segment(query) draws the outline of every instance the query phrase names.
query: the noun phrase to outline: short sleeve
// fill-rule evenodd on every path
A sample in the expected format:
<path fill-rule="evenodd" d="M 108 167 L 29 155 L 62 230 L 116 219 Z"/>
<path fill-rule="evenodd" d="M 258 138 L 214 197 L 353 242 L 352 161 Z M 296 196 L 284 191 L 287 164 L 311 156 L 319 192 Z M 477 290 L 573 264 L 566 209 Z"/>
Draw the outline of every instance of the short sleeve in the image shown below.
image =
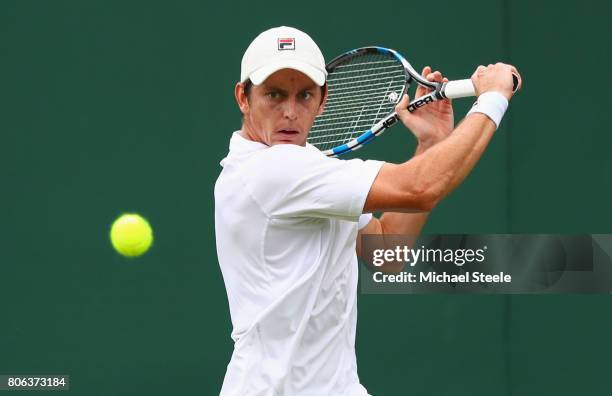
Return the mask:
<path fill-rule="evenodd" d="M 358 220 L 358 230 L 360 230 L 366 227 L 372 219 L 373 217 L 374 216 L 370 213 L 365 213 L 360 216 Z"/>
<path fill-rule="evenodd" d="M 371 160 L 365 161 L 359 159 L 343 160 L 327 157 L 316 149 L 294 145 L 282 144 L 259 151 L 245 162 L 242 174 L 247 191 L 267 214 L 272 217 L 326 217 L 357 221 L 362 212 L 369 191 L 380 169 L 384 162 Z"/>

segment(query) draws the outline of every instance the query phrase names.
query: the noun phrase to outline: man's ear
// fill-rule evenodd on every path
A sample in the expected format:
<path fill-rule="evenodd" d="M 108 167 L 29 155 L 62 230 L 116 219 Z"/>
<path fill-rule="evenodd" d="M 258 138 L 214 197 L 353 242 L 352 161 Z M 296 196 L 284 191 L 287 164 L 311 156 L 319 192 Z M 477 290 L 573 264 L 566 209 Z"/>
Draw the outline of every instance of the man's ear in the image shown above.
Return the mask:
<path fill-rule="evenodd" d="M 240 110 L 243 114 L 244 115 L 248 113 L 249 111 L 249 105 L 248 98 L 244 89 L 244 84 L 239 82 L 238 82 L 235 87 L 235 98 Z"/>
<path fill-rule="evenodd" d="M 328 87 L 326 83 L 324 86 L 324 95 L 318 110 L 318 115 L 320 115 L 323 113 L 328 97 Z"/>

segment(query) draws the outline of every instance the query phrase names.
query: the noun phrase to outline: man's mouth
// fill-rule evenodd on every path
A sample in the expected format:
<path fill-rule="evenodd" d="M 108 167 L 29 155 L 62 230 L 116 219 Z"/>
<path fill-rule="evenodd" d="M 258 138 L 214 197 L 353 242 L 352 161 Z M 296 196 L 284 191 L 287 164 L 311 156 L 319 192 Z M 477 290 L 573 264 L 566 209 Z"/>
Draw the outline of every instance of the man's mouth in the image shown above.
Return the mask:
<path fill-rule="evenodd" d="M 276 132 L 286 135 L 295 135 L 299 134 L 299 131 L 291 129 L 281 129 Z"/>

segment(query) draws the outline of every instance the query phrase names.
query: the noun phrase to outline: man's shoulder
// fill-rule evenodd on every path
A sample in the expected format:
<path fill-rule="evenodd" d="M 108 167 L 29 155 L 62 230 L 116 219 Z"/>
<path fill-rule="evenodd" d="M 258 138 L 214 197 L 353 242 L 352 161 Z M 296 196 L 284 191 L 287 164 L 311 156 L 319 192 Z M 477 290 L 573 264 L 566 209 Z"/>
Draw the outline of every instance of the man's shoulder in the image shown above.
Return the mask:
<path fill-rule="evenodd" d="M 269 168 L 278 169 L 279 166 L 285 167 L 289 169 L 294 168 L 300 168 L 320 161 L 324 161 L 328 158 L 317 150 L 312 148 L 289 144 L 278 144 L 252 154 L 245 162 L 246 166 L 245 169 L 265 169 Z"/>
<path fill-rule="evenodd" d="M 317 151 L 301 146 L 289 144 L 279 144 L 253 153 L 241 163 L 238 170 L 245 183 L 257 185 L 257 188 L 280 189 L 284 188 L 296 181 L 313 175 L 320 166 L 320 161 L 325 161 L 328 159 L 323 154 Z"/>

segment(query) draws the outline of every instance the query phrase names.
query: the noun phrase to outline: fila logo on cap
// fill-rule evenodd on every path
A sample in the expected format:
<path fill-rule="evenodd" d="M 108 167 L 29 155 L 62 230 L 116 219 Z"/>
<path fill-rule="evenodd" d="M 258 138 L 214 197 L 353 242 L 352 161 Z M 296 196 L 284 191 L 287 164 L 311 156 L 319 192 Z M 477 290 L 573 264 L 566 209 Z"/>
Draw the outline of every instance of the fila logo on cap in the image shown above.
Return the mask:
<path fill-rule="evenodd" d="M 278 50 L 295 50 L 295 39 L 293 38 L 279 38 L 278 41 Z"/>

